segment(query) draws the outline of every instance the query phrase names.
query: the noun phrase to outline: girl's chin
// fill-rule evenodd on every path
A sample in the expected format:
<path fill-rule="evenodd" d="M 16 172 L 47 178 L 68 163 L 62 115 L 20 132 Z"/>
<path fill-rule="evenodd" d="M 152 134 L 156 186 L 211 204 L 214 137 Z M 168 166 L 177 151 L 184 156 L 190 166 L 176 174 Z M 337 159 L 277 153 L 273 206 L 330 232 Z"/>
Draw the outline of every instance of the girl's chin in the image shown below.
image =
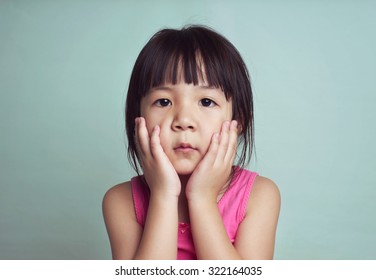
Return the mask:
<path fill-rule="evenodd" d="M 181 176 L 185 176 L 190 175 L 192 174 L 194 169 L 176 169 L 177 174 Z"/>
<path fill-rule="evenodd" d="M 176 171 L 178 175 L 182 176 L 191 175 L 195 169 L 196 167 L 196 165 L 190 164 L 179 164 L 174 166 Z"/>

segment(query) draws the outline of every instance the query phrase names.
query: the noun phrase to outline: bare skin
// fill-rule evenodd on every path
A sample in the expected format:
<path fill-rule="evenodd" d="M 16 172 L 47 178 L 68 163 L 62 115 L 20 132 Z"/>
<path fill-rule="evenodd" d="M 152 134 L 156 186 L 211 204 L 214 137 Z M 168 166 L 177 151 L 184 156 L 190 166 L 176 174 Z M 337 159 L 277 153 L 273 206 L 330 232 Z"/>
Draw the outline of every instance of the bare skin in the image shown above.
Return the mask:
<path fill-rule="evenodd" d="M 239 228 L 234 245 L 230 242 L 216 204 L 228 185 L 236 151 L 238 128 L 236 120 L 231 120 L 232 112 L 232 104 L 219 89 L 210 88 L 203 85 L 194 86 L 181 83 L 176 85 L 167 85 L 152 90 L 141 102 L 141 116 L 135 120 L 139 156 L 143 171 L 151 193 L 146 221 L 143 229 L 137 222 L 134 211 L 130 182 L 125 182 L 110 189 L 106 194 L 103 201 L 103 213 L 110 240 L 113 259 L 177 259 L 177 234 L 179 222 L 190 222 L 192 234 L 198 259 L 273 259 L 275 235 L 280 206 L 280 196 L 277 186 L 270 180 L 260 176 L 256 178 L 248 204 L 245 217 Z"/>

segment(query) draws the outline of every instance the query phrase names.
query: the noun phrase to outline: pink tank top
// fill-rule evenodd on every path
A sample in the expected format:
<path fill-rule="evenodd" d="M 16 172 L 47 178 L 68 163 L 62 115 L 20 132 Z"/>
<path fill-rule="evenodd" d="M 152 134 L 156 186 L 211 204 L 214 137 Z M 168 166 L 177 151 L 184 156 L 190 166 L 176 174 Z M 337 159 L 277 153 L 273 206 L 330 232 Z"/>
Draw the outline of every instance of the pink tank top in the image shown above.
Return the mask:
<path fill-rule="evenodd" d="M 222 217 L 223 222 L 230 240 L 234 243 L 239 225 L 244 218 L 246 210 L 248 199 L 255 179 L 258 174 L 244 169 L 236 168 L 236 173 L 239 173 L 232 181 L 222 197 L 218 202 L 218 208 Z M 139 224 L 144 228 L 150 196 L 149 189 L 142 176 L 138 176 L 131 179 L 132 191 L 136 217 Z M 178 250 L 177 259 L 182 260 L 197 259 L 189 224 L 185 223 L 179 223 L 178 228 Z"/>

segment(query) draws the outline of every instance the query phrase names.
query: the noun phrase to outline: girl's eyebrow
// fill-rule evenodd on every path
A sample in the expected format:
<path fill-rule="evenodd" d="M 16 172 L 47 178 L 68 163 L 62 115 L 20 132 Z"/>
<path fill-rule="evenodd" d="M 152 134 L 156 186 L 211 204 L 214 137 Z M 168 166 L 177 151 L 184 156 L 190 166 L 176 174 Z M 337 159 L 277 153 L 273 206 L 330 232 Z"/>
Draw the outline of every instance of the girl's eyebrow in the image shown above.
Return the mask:
<path fill-rule="evenodd" d="M 165 91 L 172 92 L 172 88 L 171 88 L 167 86 L 156 86 L 158 87 L 153 87 L 148 90 L 147 92 L 148 94 L 152 93 L 156 91 Z"/>
<path fill-rule="evenodd" d="M 156 91 L 165 91 L 172 92 L 173 90 L 173 88 L 168 86 L 162 85 L 161 86 L 157 86 L 152 88 L 148 91 L 150 93 Z M 197 85 L 199 89 L 209 90 L 216 89 L 216 87 L 215 86 L 211 86 L 206 84 L 201 84 Z"/>
<path fill-rule="evenodd" d="M 216 87 L 204 84 L 203 85 L 199 85 L 200 88 L 205 89 L 216 89 Z"/>

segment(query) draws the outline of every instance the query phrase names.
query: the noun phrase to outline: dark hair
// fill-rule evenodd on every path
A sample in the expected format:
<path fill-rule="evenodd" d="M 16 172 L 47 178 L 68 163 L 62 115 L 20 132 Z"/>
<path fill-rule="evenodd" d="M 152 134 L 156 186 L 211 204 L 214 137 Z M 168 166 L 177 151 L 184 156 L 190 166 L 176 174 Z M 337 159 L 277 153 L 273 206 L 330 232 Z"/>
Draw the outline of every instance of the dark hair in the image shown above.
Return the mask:
<path fill-rule="evenodd" d="M 148 42 L 141 51 L 134 65 L 129 84 L 126 103 L 126 131 L 128 139 L 128 158 L 133 168 L 139 173 L 135 137 L 135 118 L 140 116 L 140 104 L 141 100 L 151 88 L 167 83 L 175 84 L 179 82 L 179 72 L 186 83 L 196 85 L 203 79 L 208 85 L 221 89 L 228 100 L 232 99 L 233 113 L 233 119 L 237 120 L 242 130 L 239 136 L 240 153 L 237 164 L 244 167 L 249 161 L 253 150 L 254 140 L 254 120 L 252 91 L 247 67 L 236 48 L 224 37 L 208 27 L 194 25 L 185 27 L 180 30 L 172 29 L 163 29 L 156 33 Z"/>

